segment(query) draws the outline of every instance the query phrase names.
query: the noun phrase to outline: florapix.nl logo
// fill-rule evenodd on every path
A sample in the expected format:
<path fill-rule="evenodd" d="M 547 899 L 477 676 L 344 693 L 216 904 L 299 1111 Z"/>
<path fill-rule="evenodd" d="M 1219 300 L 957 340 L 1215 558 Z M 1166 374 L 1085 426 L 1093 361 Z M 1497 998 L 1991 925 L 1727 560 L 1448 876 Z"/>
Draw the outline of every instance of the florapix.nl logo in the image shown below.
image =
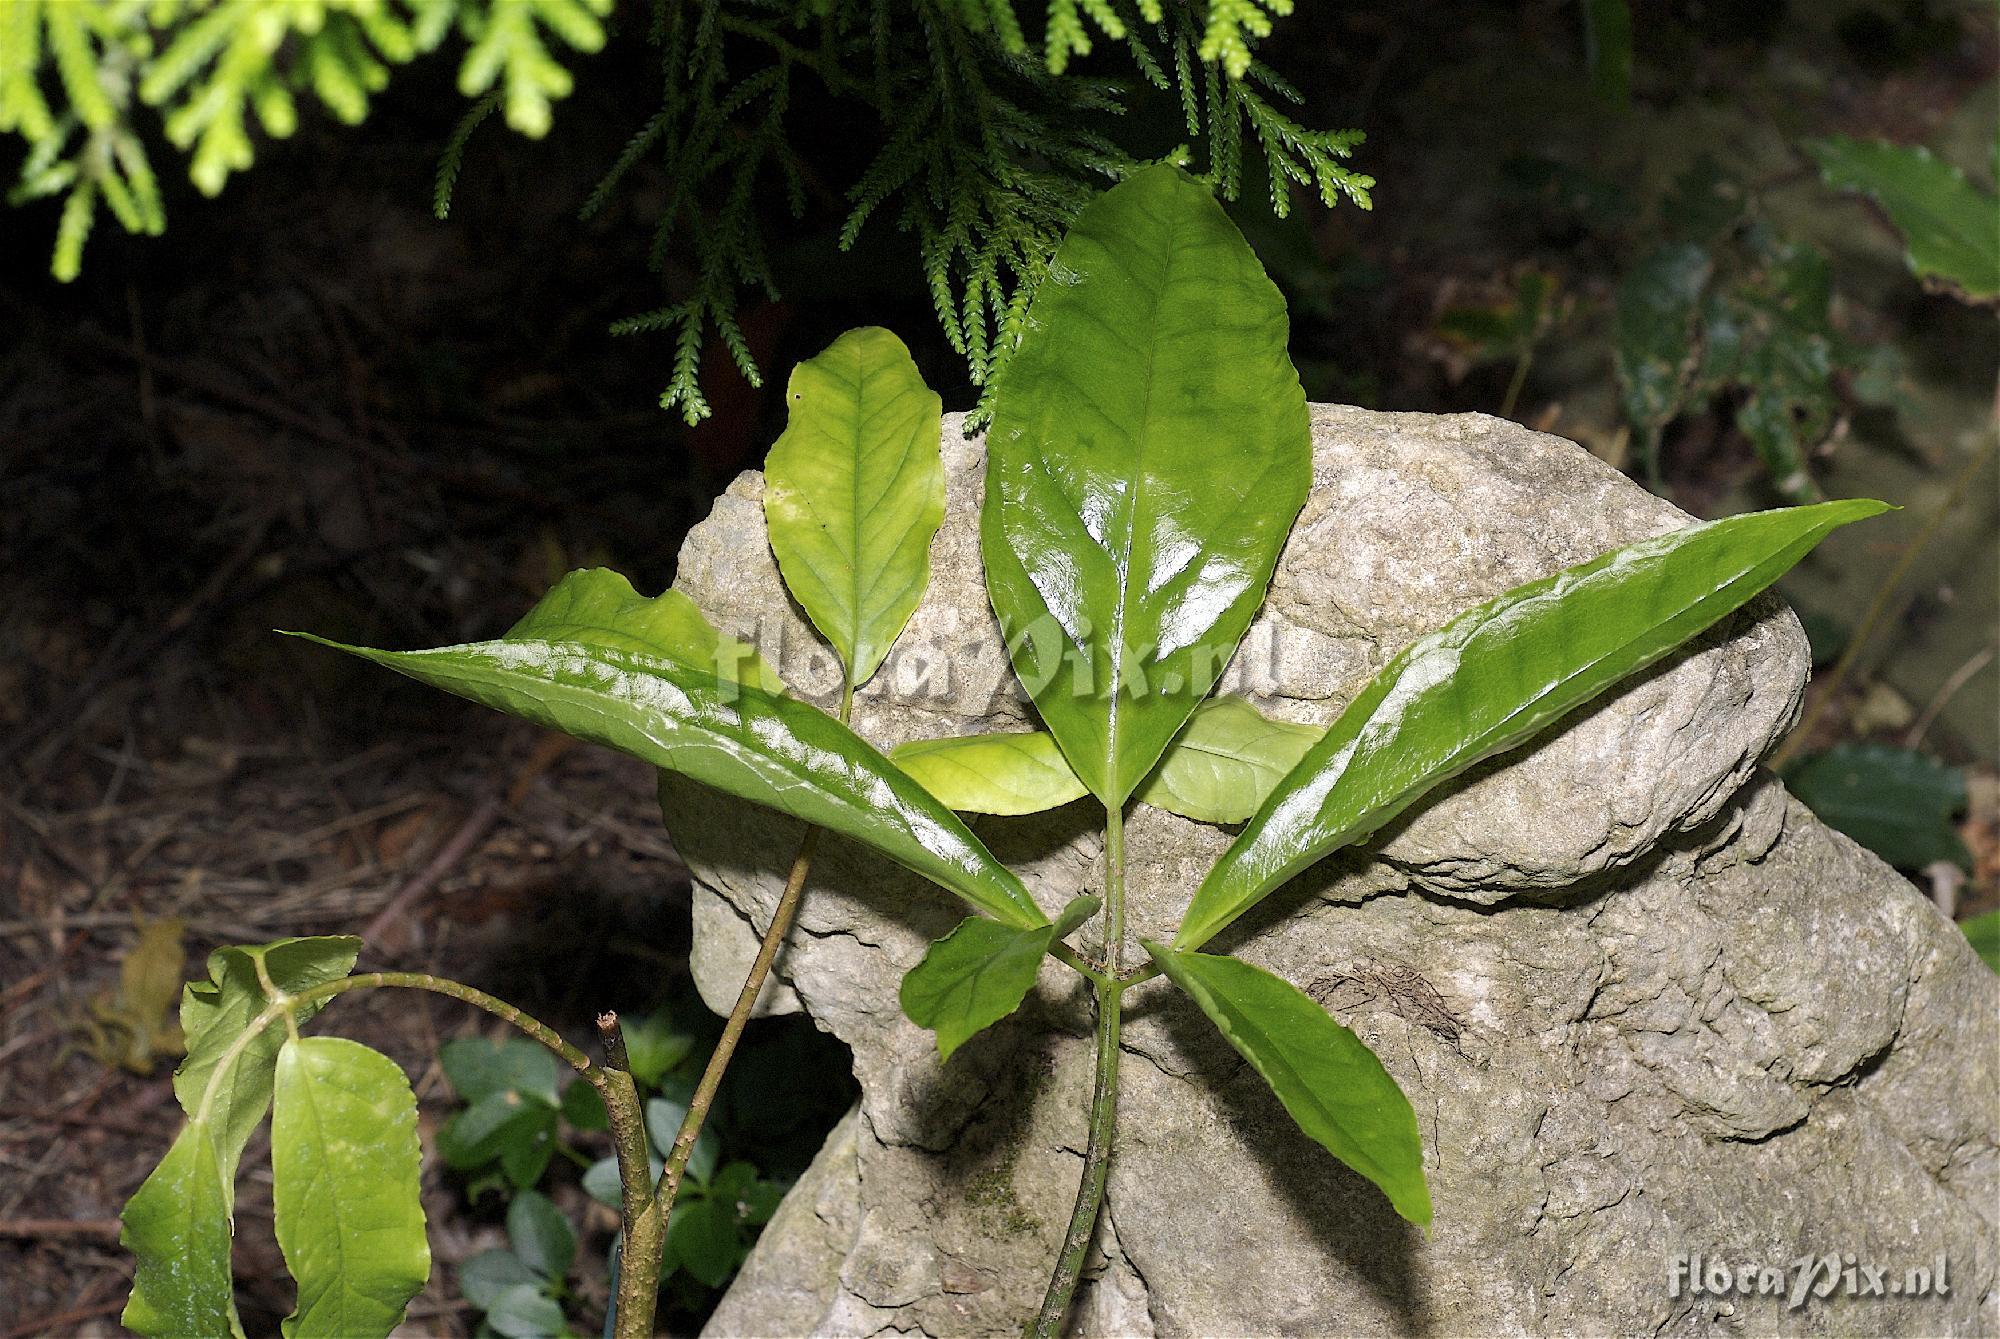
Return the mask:
<path fill-rule="evenodd" d="M 1812 1301 L 1839 1295 L 1852 1298 L 1941 1297 L 1950 1295 L 1947 1258 L 1941 1253 L 1925 1264 L 1896 1267 L 1873 1263 L 1850 1253 L 1806 1254 L 1781 1263 L 1735 1262 L 1698 1253 L 1679 1253 L 1670 1258 L 1668 1276 L 1669 1296 L 1678 1298 L 1684 1295 L 1783 1296 L 1789 1310 L 1799 1310 Z"/>

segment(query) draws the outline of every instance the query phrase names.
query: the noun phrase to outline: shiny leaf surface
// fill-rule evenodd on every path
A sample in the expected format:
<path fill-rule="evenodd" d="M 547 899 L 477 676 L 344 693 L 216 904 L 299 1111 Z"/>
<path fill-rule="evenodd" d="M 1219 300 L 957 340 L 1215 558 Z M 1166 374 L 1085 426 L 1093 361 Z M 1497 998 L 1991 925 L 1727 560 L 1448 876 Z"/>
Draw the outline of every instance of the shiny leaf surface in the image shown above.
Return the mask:
<path fill-rule="evenodd" d="M 973 1035 L 1017 1010 L 1038 978 L 1041 962 L 1052 942 L 1073 930 L 1097 910 L 1101 901 L 1093 896 L 1074 899 L 1051 926 L 1021 930 L 981 917 L 970 918 L 932 945 L 921 962 L 904 976 L 899 994 L 903 1011 L 913 1021 L 934 1031 L 943 1061 Z"/>
<path fill-rule="evenodd" d="M 276 1236 L 298 1287 L 297 1309 L 283 1324 L 285 1339 L 374 1339 L 387 1335 L 400 1323 L 408 1302 L 428 1280 L 430 1263 L 419 1184 L 420 1155 L 415 1097 L 399 1066 L 382 1054 L 345 1038 L 320 1036 L 286 1042 L 278 1057 L 272 1120 L 273 1194 Z"/>
<path fill-rule="evenodd" d="M 1879 501 L 1851 500 L 1733 517 L 1688 528 L 1625 547 L 1510 591 L 1406 647 L 1384 667 L 1269 796 L 1200 886 L 1174 942 L 1180 950 L 1198 947 L 1285 881 L 1331 851 L 1370 834 L 1437 783 L 1528 738 L 1627 675 L 1650 665 L 1766 588 L 1835 528 L 1888 509 Z"/>
<path fill-rule="evenodd" d="M 1370 1048 L 1297 987 L 1262 969 L 1230 957 L 1172 951 L 1150 942 L 1144 945 L 1165 974 L 1197 1003 L 1237 1050 L 1258 1070 L 1303 1131 L 1382 1190 L 1401 1217 L 1422 1226 L 1431 1222 L 1432 1208 L 1423 1172 L 1421 1139 L 1410 1103 Z"/>
<path fill-rule="evenodd" d="M 1309 726 L 1267 718 L 1243 697 L 1223 696 L 1201 705 L 1168 749 L 1158 768 L 1137 793 L 1143 802 L 1201 822 L 1222 824 L 1244 822 L 1324 732 Z"/>
<path fill-rule="evenodd" d="M 1106 803 L 1123 803 L 1219 677 L 1261 601 L 1278 555 L 1309 488 L 1312 450 L 1304 394 L 1288 355 L 1285 302 L 1207 187 L 1171 166 L 1141 170 L 1082 210 L 1033 299 L 1022 344 L 1003 374 L 990 433 L 982 541 L 988 588 L 1016 669 L 1079 779 Z"/>
<path fill-rule="evenodd" d="M 689 597 L 673 588 L 652 599 L 638 594 L 623 575 L 607 569 L 581 569 L 565 575 L 502 639 L 513 641 L 568 642 L 662 657 L 736 681 L 750 683 L 772 693 L 785 693 L 785 685 L 776 672 L 747 645 L 718 633 Z"/>
<path fill-rule="evenodd" d="M 941 401 L 924 383 L 905 346 L 888 330 L 870 327 L 850 331 L 794 371 L 787 388 L 788 426 L 768 454 L 764 503 L 770 543 L 787 586 L 843 662 L 851 684 L 859 685 L 872 676 L 921 599 L 929 579 L 929 545 L 944 515 L 945 487 L 940 453 Z"/>
<path fill-rule="evenodd" d="M 121 1323 L 143 1335 L 217 1335 L 239 1333 L 230 1278 L 231 1224 L 237 1166 L 246 1144 L 269 1108 L 284 1028 L 272 1025 L 245 1037 L 272 1004 L 271 991 L 287 996 L 348 975 L 361 945 L 353 937 L 314 937 L 219 949 L 207 960 L 208 981 L 188 984 L 182 996 L 181 1019 L 188 1055 L 174 1077 L 175 1095 L 188 1119 L 168 1153 L 124 1207 L 120 1244 L 134 1255 L 135 1279 Z M 317 1009 L 294 1006 L 293 1016 L 303 1022 Z"/>
<path fill-rule="evenodd" d="M 1023 928 L 1047 923 L 1026 890 L 953 813 L 849 729 L 813 707 L 669 658 L 613 647 L 531 640 L 501 640 L 399 654 L 313 639 L 474 701 L 633 755 L 656 766 L 849 837 L 960 895 L 976 909 Z"/>
<path fill-rule="evenodd" d="M 1019 816 L 1044 811 L 1076 800 L 1090 793 L 1073 772 L 1052 735 L 1044 731 L 1004 732 L 907 742 L 893 749 L 889 757 L 937 798 L 955 811 Z"/>

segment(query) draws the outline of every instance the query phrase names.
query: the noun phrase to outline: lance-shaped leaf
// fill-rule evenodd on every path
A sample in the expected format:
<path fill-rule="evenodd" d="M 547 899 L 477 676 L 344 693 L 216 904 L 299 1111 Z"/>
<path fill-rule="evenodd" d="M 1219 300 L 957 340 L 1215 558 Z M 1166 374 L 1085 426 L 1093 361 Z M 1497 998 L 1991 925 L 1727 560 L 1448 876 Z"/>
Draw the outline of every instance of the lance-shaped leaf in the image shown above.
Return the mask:
<path fill-rule="evenodd" d="M 1059 248 L 1029 310 L 1024 338 L 999 384 L 988 449 L 982 544 L 987 582 L 1016 670 L 1080 780 L 1106 803 L 1121 804 L 1150 771 L 1224 668 L 1265 594 L 1276 559 L 1309 488 L 1312 450 L 1304 395 L 1288 352 L 1285 302 L 1206 186 L 1171 166 L 1141 170 L 1085 208 Z"/>
<path fill-rule="evenodd" d="M 1650 665 L 1766 588 L 1835 528 L 1888 509 L 1879 501 L 1852 500 L 1738 516 L 1691 527 L 1619 549 L 1516 589 L 1461 615 L 1393 657 L 1269 796 L 1199 887 L 1173 944 L 1183 950 L 1198 947 L 1285 881 L 1338 847 L 1363 839 L 1436 784 L 1528 738 L 1627 675 Z"/>
<path fill-rule="evenodd" d="M 787 388 L 788 426 L 769 453 L 765 471 L 765 511 L 770 542 L 787 586 L 842 661 L 851 686 L 872 676 L 921 599 L 929 579 L 929 545 L 944 515 L 945 487 L 940 453 L 941 401 L 925 384 L 904 345 L 888 330 L 870 327 L 850 331 L 794 371 Z"/>
<path fill-rule="evenodd" d="M 1042 959 L 1053 942 L 1067 935 L 1097 910 L 1101 899 L 1087 896 L 1071 900 L 1052 925 L 1022 930 L 981 917 L 972 917 L 932 945 L 921 962 L 904 976 L 900 990 L 901 1007 L 911 1020 L 934 1031 L 943 1061 L 969 1037 L 1016 1011 L 1038 977 Z"/>
<path fill-rule="evenodd" d="M 380 1053 L 343 1037 L 309 1037 L 289 1041 L 278 1055 L 272 1121 L 273 1195 L 276 1236 L 298 1288 L 297 1307 L 282 1327 L 286 1339 L 380 1339 L 399 1325 L 408 1301 L 428 1280 L 430 1264 L 420 1192 L 420 1154 L 415 1097 L 399 1066 Z"/>
<path fill-rule="evenodd" d="M 1238 823 L 1246 820 L 1324 732 L 1314 727 L 1267 718 L 1249 701 L 1231 694 L 1202 704 L 1168 749 L 1158 768 L 1140 789 L 1137 797 L 1143 802 L 1201 822 Z"/>
<path fill-rule="evenodd" d="M 1145 947 L 1164 973 L 1196 1002 L 1230 1042 L 1257 1069 L 1304 1132 L 1382 1190 L 1401 1217 L 1422 1226 L 1431 1222 L 1432 1208 L 1422 1168 L 1421 1138 L 1410 1103 L 1376 1056 L 1354 1033 L 1331 1018 L 1315 1001 L 1287 981 L 1250 964 L 1229 957 L 1173 951 L 1147 941 Z"/>
<path fill-rule="evenodd" d="M 892 749 L 890 757 L 937 798 L 955 811 L 1019 816 L 1043 811 L 1077 800 L 1088 793 L 1063 756 L 1052 735 L 1042 731 L 1002 732 L 907 742 Z"/>
<path fill-rule="evenodd" d="M 722 678 L 708 668 L 610 646 L 509 639 L 412 652 L 388 652 L 311 638 L 463 697 L 592 742 L 607 745 L 661 768 L 852 838 L 958 894 L 976 909 L 1024 929 L 1048 923 L 1024 887 L 950 810 L 845 726 L 806 703 Z"/>
<path fill-rule="evenodd" d="M 121 1322 L 139 1334 L 173 1336 L 239 1334 L 229 1273 L 234 1183 L 242 1151 L 270 1105 L 277 1056 L 287 1033 L 275 1017 L 258 1031 L 251 1030 L 273 1006 L 273 993 L 289 996 L 348 975 L 356 961 L 361 941 L 351 937 L 319 937 L 219 949 L 208 959 L 208 981 L 190 984 L 182 995 L 181 1017 L 188 1055 L 174 1077 L 174 1089 L 187 1120 L 167 1155 L 125 1205 L 120 1243 L 136 1257 L 133 1288 Z M 289 1012 L 301 1022 L 316 1012 L 316 1006 L 292 1006 Z"/>
<path fill-rule="evenodd" d="M 1144 802 L 1201 822 L 1234 823 L 1245 820 L 1323 732 L 1312 727 L 1268 719 L 1244 698 L 1226 695 L 1200 705 L 1137 794 Z M 890 757 L 954 811 L 1014 815 L 1040 812 L 1076 800 L 1089 792 L 1069 767 L 1052 735 L 1042 731 L 1005 732 L 908 742 L 893 749 Z"/>
<path fill-rule="evenodd" d="M 504 639 L 563 642 L 633 651 L 680 661 L 694 668 L 706 668 L 726 679 L 754 684 L 773 694 L 787 690 L 781 678 L 752 648 L 717 631 L 688 596 L 673 588 L 654 598 L 640 596 L 622 574 L 602 568 L 576 570 L 564 576 L 506 635 Z"/>

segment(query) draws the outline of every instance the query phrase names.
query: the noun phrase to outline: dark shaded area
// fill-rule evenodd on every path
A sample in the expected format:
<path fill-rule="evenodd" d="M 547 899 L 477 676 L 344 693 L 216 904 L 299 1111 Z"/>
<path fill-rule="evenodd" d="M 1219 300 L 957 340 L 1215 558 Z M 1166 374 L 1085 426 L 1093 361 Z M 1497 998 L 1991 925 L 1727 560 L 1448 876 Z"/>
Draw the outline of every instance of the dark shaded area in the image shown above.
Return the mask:
<path fill-rule="evenodd" d="M 690 431 L 654 406 L 672 351 L 665 339 L 610 336 L 608 324 L 663 300 L 644 264 L 647 212 L 663 186 L 642 168 L 601 219 L 575 220 L 587 190 L 658 95 L 649 49 L 630 31 L 586 62 L 548 140 L 529 144 L 492 125 L 473 140 L 449 223 L 428 212 L 438 148 L 462 110 L 446 61 L 402 71 L 360 129 L 308 121 L 211 202 L 168 175 L 168 233 L 135 240 L 102 223 L 72 287 L 46 277 L 50 210 L 0 212 L 0 1021 L 0 1335 L 108 1333 L 129 1279 L 111 1221 L 175 1126 L 164 1052 L 150 1077 L 124 1073 L 79 1050 L 79 1021 L 108 1001 L 137 925 L 170 916 L 186 923 L 190 973 L 216 944 L 363 930 L 466 831 L 474 838 L 363 959 L 430 967 L 514 999 L 575 1037 L 606 1006 L 709 1026 L 687 981 L 687 880 L 660 828 L 647 769 L 587 750 L 549 751 L 528 728 L 269 632 L 288 627 L 400 648 L 496 634 L 567 568 L 601 562 L 652 592 L 670 581 L 681 536 L 782 428 L 784 374 L 852 324 L 893 327 L 954 410 L 976 395 L 936 328 L 910 239 L 881 221 L 847 254 L 833 244 L 846 203 L 819 181 L 779 260 L 782 300 L 748 299 L 744 323 L 767 376 L 758 390 L 711 356 L 712 421 Z M 1809 229 L 1834 254 L 1837 322 L 1857 340 L 1897 347 L 1910 389 L 1893 412 L 1844 391 L 1843 429 L 1816 463 L 1830 490 L 1926 505 L 1989 410 L 1998 365 L 1991 317 L 1917 287 L 1868 213 L 1820 194 L 1795 141 L 1828 132 L 1957 145 L 1968 123 L 1991 129 L 1996 42 L 1991 11 L 1922 2 L 1815 6 L 1635 3 L 1636 91 L 1623 111 L 1591 91 L 1574 4 L 1397 4 L 1303 5 L 1266 54 L 1306 92 L 1305 122 L 1367 129 L 1358 164 L 1379 179 L 1373 213 L 1303 205 L 1283 223 L 1249 200 L 1234 211 L 1292 300 L 1296 357 L 1312 397 L 1413 411 L 1498 410 L 1518 379 L 1513 416 L 1638 469 L 1620 429 L 1606 330 L 1612 285 L 1654 238 L 1656 200 L 1701 151 L 1717 156 L 1782 227 Z M 795 1020 L 753 1029 L 723 1124 L 725 1147 L 774 1176 L 794 1176 L 853 1093 L 840 1048 Z M 1901 657 L 1942 645 L 1936 672 L 1877 657 L 1828 717 L 1829 735 L 1901 736 L 1861 710 L 1878 683 L 1923 709 L 1990 632 L 1991 567 L 1973 546 L 1944 553 L 1877 638 Z M 1707 515 L 1775 500 L 1728 402 L 1685 415 L 1665 441 L 1665 482 L 1684 507 Z M 434 1000 L 351 1000 L 336 1024 L 409 1067 L 430 1131 L 452 1108 L 434 1060 L 438 1040 L 486 1025 Z M 1975 772 L 1967 910 L 1992 906 L 1999 837 L 1989 750 L 1945 701 L 1924 745 Z M 1445 312 L 1506 306 L 1526 271 L 1546 274 L 1557 297 L 1528 363 L 1454 338 Z M 251 1180 L 242 1203 L 240 1267 L 249 1332 L 272 1332 L 291 1301 L 267 1223 L 268 1185 Z M 431 1172 L 433 1250 L 448 1263 L 493 1243 L 497 1212 Z M 1839 634 L 1851 628 L 1895 546 L 1851 552 L 1809 596 Z M 609 1224 L 562 1170 L 557 1201 L 592 1228 L 577 1315 L 601 1308 Z M 793 117 L 804 148 L 837 181 L 873 147 L 807 107 Z M 423 1333 L 471 1333 L 444 1268 L 411 1313 Z M 1162 153 L 1186 136 L 1175 109 L 1140 100 L 1138 137 Z M 674 1294 L 676 1332 L 697 1326 L 708 1294 Z M 1954 689 L 1991 707 L 1991 664 Z"/>

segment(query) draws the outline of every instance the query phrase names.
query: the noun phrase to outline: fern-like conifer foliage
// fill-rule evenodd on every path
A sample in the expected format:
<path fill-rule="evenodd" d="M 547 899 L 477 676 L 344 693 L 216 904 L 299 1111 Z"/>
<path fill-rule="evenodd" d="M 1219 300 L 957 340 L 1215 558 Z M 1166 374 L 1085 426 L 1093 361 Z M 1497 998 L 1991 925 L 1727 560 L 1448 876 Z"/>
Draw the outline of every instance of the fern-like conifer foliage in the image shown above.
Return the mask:
<path fill-rule="evenodd" d="M 1232 201 L 1250 189 L 1284 216 L 1298 192 L 1368 208 L 1373 179 L 1346 167 L 1361 132 L 1315 129 L 1295 119 L 1300 93 L 1255 54 L 1294 0 L 1054 0 L 1025 16 L 1013 0 L 649 0 L 254 0 L 0 0 L 0 127 L 29 146 L 11 202 L 59 199 L 52 272 L 73 279 L 100 210 L 134 234 L 160 233 L 166 216 L 153 160 L 164 146 L 185 157 L 186 174 L 208 196 L 253 162 L 258 139 L 288 137 L 311 102 L 345 123 L 360 123 L 397 66 L 451 48 L 470 107 L 442 151 L 434 208 L 445 217 L 474 132 L 497 111 L 514 131 L 539 138 L 574 81 L 565 60 L 617 40 L 652 42 L 657 54 L 661 103 L 643 117 L 582 208 L 586 218 L 604 209 L 643 164 L 666 188 L 657 206 L 648 197 L 649 265 L 661 276 L 662 305 L 618 322 L 617 331 L 667 333 L 671 366 L 661 403 L 694 424 L 710 412 L 700 381 L 706 344 L 719 339 L 744 378 L 762 380 L 737 313 L 745 296 L 779 297 L 772 228 L 829 198 L 844 212 L 839 244 L 848 248 L 870 224 L 912 234 L 937 318 L 976 384 L 989 389 L 1018 341 L 1028 303 L 1060 238 L 1093 194 L 1158 152 L 1120 135 L 1126 112 L 1151 97 L 1175 103 L 1188 140 L 1174 156 Z M 861 136 L 863 152 L 837 167 L 809 154 L 794 124 L 803 105 Z"/>

